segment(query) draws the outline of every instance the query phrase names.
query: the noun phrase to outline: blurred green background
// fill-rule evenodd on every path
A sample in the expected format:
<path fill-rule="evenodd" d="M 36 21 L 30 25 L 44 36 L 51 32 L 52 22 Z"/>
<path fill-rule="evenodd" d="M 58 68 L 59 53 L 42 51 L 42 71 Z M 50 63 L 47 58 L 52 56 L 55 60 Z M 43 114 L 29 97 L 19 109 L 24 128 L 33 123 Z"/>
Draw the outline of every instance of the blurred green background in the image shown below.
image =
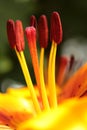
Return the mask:
<path fill-rule="evenodd" d="M 9 19 L 14 19 L 14 20 L 18 19 L 22 20 L 24 28 L 29 25 L 29 19 L 32 14 L 34 14 L 37 18 L 42 14 L 46 14 L 49 22 L 50 18 L 50 16 L 52 11 L 58 11 L 60 14 L 63 27 L 63 42 L 71 38 L 80 37 L 86 40 L 87 36 L 87 0 L 46 0 L 0 0 L 0 85 L 2 84 L 4 80 L 9 79 L 20 82 L 25 83 L 24 78 L 21 71 L 17 58 L 14 51 L 10 48 L 8 43 L 6 29 L 6 21 Z M 31 75 L 33 78 L 32 67 L 30 57 L 27 46 L 26 44 L 25 53 L 25 54 L 27 61 L 28 62 Z"/>

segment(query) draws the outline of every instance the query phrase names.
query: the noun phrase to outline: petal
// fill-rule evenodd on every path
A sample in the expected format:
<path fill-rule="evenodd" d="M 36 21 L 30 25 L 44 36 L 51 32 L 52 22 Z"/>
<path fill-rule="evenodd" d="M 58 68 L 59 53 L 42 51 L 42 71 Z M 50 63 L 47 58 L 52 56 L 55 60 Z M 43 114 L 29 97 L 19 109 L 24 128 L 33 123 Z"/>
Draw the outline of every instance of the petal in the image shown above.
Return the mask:
<path fill-rule="evenodd" d="M 48 111 L 46 111 L 36 117 L 31 119 L 32 120 L 28 120 L 20 125 L 17 130 L 55 130 L 53 129 L 58 130 L 58 129 L 61 130 L 75 130 L 80 129 L 78 130 L 83 130 L 87 129 L 87 98 L 84 98 L 80 99 L 74 99 L 68 100 L 61 105 L 60 105 L 56 108 L 52 109 Z"/>
<path fill-rule="evenodd" d="M 84 65 L 78 70 L 73 74 L 63 87 L 63 88 L 60 95 L 59 96 L 59 102 L 60 102 L 68 98 L 74 97 L 78 95 L 77 94 L 80 88 L 80 91 L 83 86 L 85 87 L 87 86 L 82 84 L 85 83 L 87 79 L 87 63 Z M 86 88 L 85 90 L 87 90 Z"/>
<path fill-rule="evenodd" d="M 13 128 L 17 128 L 15 127 L 21 122 L 34 116 L 35 114 L 35 112 L 33 104 L 31 100 L 26 100 L 25 98 L 16 96 L 13 96 L 9 94 L 1 94 L 0 92 L 0 124 L 8 125 L 9 126 Z"/>
<path fill-rule="evenodd" d="M 28 87 L 23 87 L 15 89 L 17 88 L 13 88 L 9 87 L 7 90 L 7 93 L 13 95 L 17 97 L 18 96 L 19 97 L 23 97 L 28 99 L 31 98 L 30 92 Z M 36 85 L 35 87 L 35 91 L 38 98 L 40 95 L 39 96 L 39 91 Z"/>
<path fill-rule="evenodd" d="M 0 125 L 0 130 L 13 130 L 13 129 L 9 127 L 4 125 Z"/>

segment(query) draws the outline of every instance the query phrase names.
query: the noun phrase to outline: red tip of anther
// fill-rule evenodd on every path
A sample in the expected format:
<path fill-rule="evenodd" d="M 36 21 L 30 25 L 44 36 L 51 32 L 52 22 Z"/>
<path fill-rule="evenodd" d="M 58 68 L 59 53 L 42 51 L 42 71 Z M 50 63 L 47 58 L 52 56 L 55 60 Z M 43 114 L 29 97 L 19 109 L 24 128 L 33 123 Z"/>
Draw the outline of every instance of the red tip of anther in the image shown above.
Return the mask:
<path fill-rule="evenodd" d="M 15 36 L 15 24 L 13 20 L 11 19 L 10 18 L 7 22 L 7 34 L 8 40 L 12 49 L 13 47 L 14 49 L 16 41 Z"/>
<path fill-rule="evenodd" d="M 60 44 L 62 40 L 62 26 L 59 14 L 57 13 L 59 12 L 53 12 L 51 16 L 51 24 L 50 37 L 51 41 L 53 41 L 58 44 Z"/>
<path fill-rule="evenodd" d="M 33 14 L 30 18 L 30 26 L 35 26 L 33 27 L 37 28 L 37 21 L 35 16 Z"/>
<path fill-rule="evenodd" d="M 45 15 L 41 15 L 38 21 L 38 28 L 39 38 L 40 46 L 44 48 L 46 48 L 48 44 L 48 26 L 47 19 Z"/>
<path fill-rule="evenodd" d="M 36 29 L 32 26 L 28 27 L 26 27 L 25 31 L 26 37 L 28 41 L 28 44 L 31 44 L 36 43 Z"/>
<path fill-rule="evenodd" d="M 18 20 L 15 22 L 15 26 L 16 38 L 16 48 L 19 52 L 24 50 L 25 43 L 24 40 L 24 35 L 22 23 L 20 20 Z"/>

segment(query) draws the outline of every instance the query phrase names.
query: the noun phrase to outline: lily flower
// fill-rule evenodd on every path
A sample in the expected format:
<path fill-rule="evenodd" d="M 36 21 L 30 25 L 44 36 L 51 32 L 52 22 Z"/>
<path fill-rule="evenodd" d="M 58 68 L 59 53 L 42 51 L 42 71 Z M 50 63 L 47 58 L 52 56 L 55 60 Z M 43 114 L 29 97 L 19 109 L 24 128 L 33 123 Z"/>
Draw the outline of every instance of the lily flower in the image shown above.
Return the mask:
<path fill-rule="evenodd" d="M 25 35 L 27 40 L 30 53 L 33 67 L 36 81 L 36 84 L 34 85 L 31 78 L 29 71 L 29 67 L 27 65 L 24 53 L 25 44 L 24 39 L 24 32 L 22 23 L 20 20 L 16 20 L 16 22 L 15 22 L 11 19 L 7 21 L 7 30 L 8 40 L 12 49 L 16 50 L 15 51 L 23 73 L 26 83 L 26 87 L 19 88 L 17 89 L 12 88 L 8 88 L 5 94 L 0 93 L 0 123 L 1 129 L 24 130 L 52 130 L 56 129 L 65 130 L 83 130 L 87 129 L 87 99 L 86 94 L 87 96 L 87 63 L 83 64 L 85 65 L 79 67 L 76 71 L 77 72 L 72 73 L 73 67 L 74 67 L 75 59 L 73 55 L 70 57 L 62 56 L 57 60 L 56 54 L 57 52 L 57 47 L 62 41 L 63 32 L 62 31 L 62 26 L 59 14 L 58 12 L 53 12 L 51 16 L 50 28 L 49 32 L 47 19 L 45 15 L 41 15 L 37 23 L 35 16 L 32 16 L 30 22 L 30 26 L 25 28 Z M 45 60 L 44 61 L 45 50 L 47 47 L 49 39 L 49 33 L 50 35 L 50 41 L 52 42 L 50 51 L 49 56 L 47 60 L 47 64 L 44 64 Z M 37 41 L 39 41 L 41 50 L 40 51 L 40 60 L 39 58 L 37 48 Z"/>

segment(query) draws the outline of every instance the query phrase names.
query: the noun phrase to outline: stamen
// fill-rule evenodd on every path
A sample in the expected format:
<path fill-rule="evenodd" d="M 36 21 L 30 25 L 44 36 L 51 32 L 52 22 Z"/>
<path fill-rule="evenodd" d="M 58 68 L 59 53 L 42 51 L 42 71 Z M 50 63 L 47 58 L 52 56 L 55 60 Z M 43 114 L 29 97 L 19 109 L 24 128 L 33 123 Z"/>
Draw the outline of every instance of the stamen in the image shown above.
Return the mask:
<path fill-rule="evenodd" d="M 51 26 L 50 33 L 51 31 L 50 36 L 50 40 L 56 42 L 54 43 L 60 44 L 62 40 L 62 26 L 59 14 L 57 13 L 59 12 L 53 12 L 51 16 Z"/>
<path fill-rule="evenodd" d="M 56 107 L 57 105 L 57 99 L 56 90 L 55 77 L 55 59 L 57 48 L 57 44 L 52 43 L 50 54 L 49 58 L 48 69 L 48 87 L 49 95 L 49 99 L 51 107 Z"/>
<path fill-rule="evenodd" d="M 25 80 L 30 91 L 31 95 L 35 108 L 37 112 L 40 112 L 41 111 L 39 103 L 37 99 L 37 98 L 33 85 L 30 75 L 28 69 L 24 55 L 23 51 L 24 49 L 24 38 L 23 29 L 21 21 L 17 20 L 15 26 L 15 33 L 16 37 L 12 37 L 14 38 L 13 41 L 17 41 L 15 43 L 15 48 L 14 48 L 18 58 L 20 64 L 25 78 Z M 11 41 L 10 42 L 11 44 Z"/>
<path fill-rule="evenodd" d="M 48 69 L 48 88 L 50 93 L 49 96 L 50 103 L 52 107 L 58 106 L 57 105 L 57 98 L 56 91 L 55 76 L 55 61 L 56 57 L 57 45 L 58 44 L 61 42 L 62 38 L 62 28 L 60 18 L 58 13 L 57 12 L 53 12 L 51 16 L 51 29 L 50 36 L 52 43 L 50 54 L 49 58 Z"/>
<path fill-rule="evenodd" d="M 44 49 L 47 47 L 48 43 L 48 26 L 46 16 L 44 15 L 41 16 L 38 21 L 38 26 L 39 40 L 41 48 L 40 57 L 40 67 L 39 64 L 37 51 L 36 42 L 36 36 L 37 22 L 35 16 L 31 16 L 30 23 L 30 27 L 27 27 L 25 30 L 26 37 L 28 41 L 28 44 L 32 61 L 33 66 L 36 80 L 37 86 L 39 87 L 40 97 L 42 101 L 44 109 L 46 109 L 46 110 L 50 108 L 50 106 L 52 107 L 56 107 L 57 105 L 57 95 L 55 79 L 55 63 L 57 48 L 57 44 L 61 44 L 60 43 L 62 40 L 62 28 L 60 18 L 58 13 L 57 12 L 53 12 L 51 18 L 51 30 L 50 37 L 52 44 L 49 58 L 48 69 L 48 82 L 47 87 L 48 85 L 48 90 L 49 94 L 47 93 L 46 86 L 44 79 Z M 15 24 L 14 25 L 14 21 L 8 21 L 7 26 L 8 39 L 12 48 L 14 48 L 18 58 L 20 64 L 25 78 L 26 83 L 29 88 L 34 105 L 37 112 L 40 112 L 41 110 L 39 102 L 36 95 L 32 81 L 30 75 L 25 58 L 24 53 L 25 42 L 24 41 L 24 35 L 22 23 L 20 20 L 17 20 Z M 10 31 L 11 29 L 11 33 Z M 49 101 L 48 99 L 49 97 Z"/>
<path fill-rule="evenodd" d="M 41 91 L 43 103 L 45 109 L 49 109 L 49 104 L 47 94 L 45 86 L 46 88 L 45 84 L 44 79 L 44 69 L 43 71 L 44 65 L 44 48 L 46 48 L 48 43 L 48 27 L 47 20 L 45 15 L 43 15 L 41 16 L 40 17 L 38 21 L 38 28 L 39 38 L 39 42 L 41 47 L 40 58 L 40 75 L 41 87 Z"/>
<path fill-rule="evenodd" d="M 12 49 L 14 49 L 16 41 L 15 36 L 15 24 L 13 20 L 11 19 L 10 18 L 7 22 L 7 34 L 9 43 Z"/>

